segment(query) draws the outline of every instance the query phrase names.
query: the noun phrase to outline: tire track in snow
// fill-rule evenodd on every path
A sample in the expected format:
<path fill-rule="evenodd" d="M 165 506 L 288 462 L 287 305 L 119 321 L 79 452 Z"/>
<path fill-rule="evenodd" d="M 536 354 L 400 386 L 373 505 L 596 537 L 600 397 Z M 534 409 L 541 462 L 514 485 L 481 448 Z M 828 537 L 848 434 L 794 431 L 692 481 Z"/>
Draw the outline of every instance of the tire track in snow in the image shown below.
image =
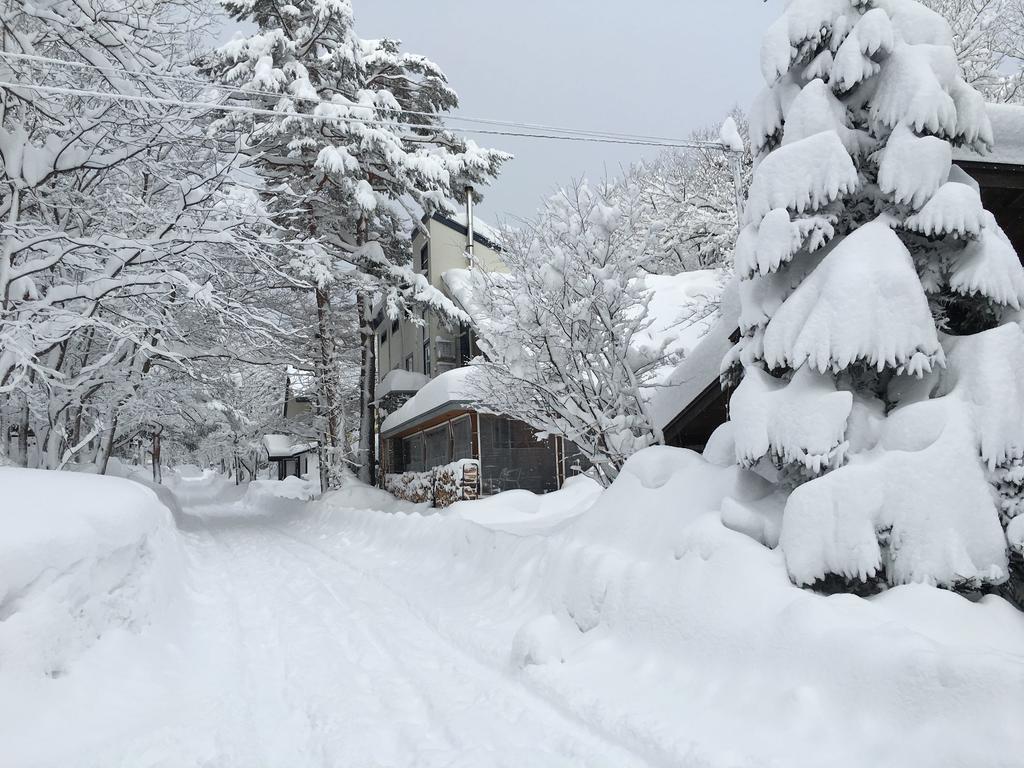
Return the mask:
<path fill-rule="evenodd" d="M 490 667 L 452 643 L 428 623 L 399 594 L 372 575 L 293 535 L 272 518 L 251 518 L 247 526 L 212 517 L 191 528 L 189 548 L 201 552 L 207 579 L 223 581 L 216 589 L 221 600 L 235 603 L 241 617 L 237 625 L 242 682 L 246 687 L 246 716 L 238 728 L 257 731 L 259 749 L 281 756 L 281 739 L 260 738 L 285 709 L 302 722 L 291 730 L 291 738 L 304 738 L 307 743 L 294 745 L 306 760 L 297 765 L 492 766 L 613 766 L 617 768 L 646 765 L 639 757 L 554 707 L 503 672 Z M 267 712 L 259 712 L 277 687 L 284 708 L 271 704 Z M 326 659 L 313 671 L 317 655 Z M 370 713 L 350 722 L 364 708 Z M 228 740 L 239 738 L 236 730 L 228 734 Z M 260 667 L 270 673 L 261 679 Z"/>
<path fill-rule="evenodd" d="M 648 766 L 649 762 L 613 736 L 596 730 L 570 710 L 528 688 L 505 672 L 495 668 L 453 642 L 428 621 L 405 597 L 378 577 L 347 562 L 333 553 L 297 536 L 279 525 L 273 525 L 274 531 L 289 541 L 291 546 L 298 545 L 305 552 L 311 552 L 322 561 L 329 562 L 331 569 L 347 571 L 362 583 L 371 582 L 377 593 L 385 596 L 386 601 L 398 604 L 399 612 L 413 621 L 439 642 L 449 654 L 463 662 L 463 669 L 470 668 L 487 684 L 505 688 L 530 709 L 541 712 L 579 739 L 597 747 L 598 751 L 582 764 L 589 766 L 606 764 L 624 768 L 631 765 Z M 380 631 L 367 627 L 367 631 L 386 645 L 386 641 Z M 408 669 L 399 659 L 399 655 L 391 651 L 397 663 Z M 594 763 L 595 755 L 608 762 Z M 322 580 L 312 567 L 307 565 L 316 578 Z"/>

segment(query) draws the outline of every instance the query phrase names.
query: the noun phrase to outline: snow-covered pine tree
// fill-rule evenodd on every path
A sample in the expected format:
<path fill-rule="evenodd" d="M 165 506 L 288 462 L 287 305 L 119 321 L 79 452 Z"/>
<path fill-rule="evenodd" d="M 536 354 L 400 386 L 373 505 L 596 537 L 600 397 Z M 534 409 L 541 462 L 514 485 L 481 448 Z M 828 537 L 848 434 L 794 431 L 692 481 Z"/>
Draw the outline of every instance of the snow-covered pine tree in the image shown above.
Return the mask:
<path fill-rule="evenodd" d="M 320 388 L 329 415 L 335 412 L 330 343 L 332 329 L 327 326 L 331 288 L 340 272 L 354 267 L 363 279 L 358 289 L 362 354 L 360 438 L 363 480 L 370 480 L 374 465 L 373 442 L 374 359 L 371 309 L 376 295 L 383 290 L 385 305 L 394 312 L 427 307 L 443 316 L 464 320 L 457 309 L 408 265 L 410 219 L 450 206 L 469 186 L 478 187 L 494 176 L 507 155 L 460 138 L 445 129 L 439 117 L 457 106 L 457 98 L 439 67 L 422 56 L 401 52 L 398 40 L 362 40 L 356 35 L 350 0 L 297 0 L 284 4 L 268 0 L 221 0 L 232 20 L 257 27 L 253 34 L 240 35 L 209 56 L 201 66 L 207 74 L 253 106 L 282 115 L 235 113 L 217 123 L 218 130 L 243 132 L 255 166 L 264 179 L 276 224 L 292 238 L 315 243 L 291 267 L 316 277 L 322 351 Z M 328 427 L 330 447 L 337 449 L 338 430 Z"/>
<path fill-rule="evenodd" d="M 791 577 L 797 584 L 842 583 L 848 588 L 919 581 L 957 588 L 1004 582 L 1007 577 L 1007 545 L 989 474 L 1024 457 L 1024 333 L 1012 317 L 1024 302 L 1024 272 L 1011 244 L 982 204 L 976 184 L 951 162 L 954 144 L 986 151 L 993 139 L 983 100 L 961 77 L 947 21 L 912 0 L 793 0 L 764 37 L 761 59 L 767 85 L 751 113 L 751 137 L 758 155 L 735 259 L 740 280 L 742 338 L 725 363 L 727 372 L 743 375 L 730 403 L 738 462 L 758 468 L 788 492 L 780 541 Z"/>

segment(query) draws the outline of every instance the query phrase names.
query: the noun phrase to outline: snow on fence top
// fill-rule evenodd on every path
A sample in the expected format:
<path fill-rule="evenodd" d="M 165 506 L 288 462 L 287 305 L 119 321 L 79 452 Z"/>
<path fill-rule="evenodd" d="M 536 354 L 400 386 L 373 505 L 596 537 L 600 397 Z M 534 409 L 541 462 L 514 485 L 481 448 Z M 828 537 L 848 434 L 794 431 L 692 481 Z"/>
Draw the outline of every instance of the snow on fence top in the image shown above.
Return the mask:
<path fill-rule="evenodd" d="M 385 435 L 443 406 L 456 403 L 470 405 L 473 401 L 473 387 L 472 380 L 475 370 L 471 367 L 463 367 L 447 371 L 430 380 L 411 398 L 400 408 L 386 418 L 381 426 L 381 433 Z"/>
<path fill-rule="evenodd" d="M 278 434 L 268 434 L 263 436 L 262 442 L 270 459 L 290 458 L 314 449 L 318 446 L 316 442 L 297 442 L 290 436 Z"/>
<path fill-rule="evenodd" d="M 953 161 L 997 163 L 1001 164 L 1024 165 L 1024 106 L 1005 104 L 986 104 L 986 111 L 992 126 L 994 144 L 991 153 L 983 155 L 973 151 L 966 147 L 953 148 Z"/>

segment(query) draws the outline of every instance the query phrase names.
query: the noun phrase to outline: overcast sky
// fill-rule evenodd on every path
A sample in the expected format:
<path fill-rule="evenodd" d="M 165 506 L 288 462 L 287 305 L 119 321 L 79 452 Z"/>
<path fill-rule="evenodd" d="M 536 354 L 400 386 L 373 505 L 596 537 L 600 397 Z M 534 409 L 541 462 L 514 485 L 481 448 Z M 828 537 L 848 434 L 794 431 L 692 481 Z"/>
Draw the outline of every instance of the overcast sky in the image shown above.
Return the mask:
<path fill-rule="evenodd" d="M 760 86 L 759 41 L 764 28 L 779 15 L 783 0 L 642 0 L 611 2 L 602 0 L 353 0 L 357 33 L 364 38 L 392 37 L 403 41 L 404 50 L 424 55 L 440 64 L 460 98 L 463 115 L 594 130 L 685 138 L 693 129 L 720 122 L 734 104 L 747 108 Z M 493 220 L 503 216 L 529 216 L 542 198 L 573 178 L 609 176 L 653 151 L 642 147 L 576 143 L 478 135 L 477 143 L 502 149 L 516 155 L 486 193 L 480 214 Z"/>

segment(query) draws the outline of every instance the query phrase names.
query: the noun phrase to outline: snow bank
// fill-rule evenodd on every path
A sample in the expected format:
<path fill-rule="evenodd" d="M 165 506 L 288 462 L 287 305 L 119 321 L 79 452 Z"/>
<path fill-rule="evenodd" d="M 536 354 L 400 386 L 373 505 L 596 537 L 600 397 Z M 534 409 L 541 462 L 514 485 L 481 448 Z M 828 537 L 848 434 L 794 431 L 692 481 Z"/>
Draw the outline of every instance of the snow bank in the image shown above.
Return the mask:
<path fill-rule="evenodd" d="M 318 483 L 295 476 L 290 476 L 282 480 L 257 480 L 249 482 L 246 488 L 243 503 L 259 506 L 262 500 L 276 498 L 308 501 L 312 499 L 318 491 Z"/>
<path fill-rule="evenodd" d="M 522 535 L 534 534 L 553 530 L 581 514 L 591 507 L 601 493 L 602 485 L 583 475 L 567 478 L 560 490 L 544 494 L 537 494 L 521 489 L 507 491 L 476 501 L 460 501 L 448 508 L 447 513 L 492 529 Z"/>
<path fill-rule="evenodd" d="M 0 691 L 15 678 L 55 678 L 68 674 L 81 654 L 110 634 L 140 631 L 162 616 L 179 595 L 184 569 L 170 512 L 150 490 L 140 484 L 123 479 L 86 474 L 18 469 L 0 469 L 0 654 Z"/>
<path fill-rule="evenodd" d="M 957 595 L 919 585 L 900 586 L 870 600 L 844 595 L 827 597 L 798 589 L 789 580 L 783 555 L 723 526 L 720 509 L 729 504 L 754 510 L 772 500 L 770 485 L 755 474 L 733 467 L 712 466 L 691 451 L 661 447 L 638 452 L 589 510 L 560 525 L 516 536 L 499 525 L 501 497 L 460 505 L 444 516 L 396 515 L 339 507 L 334 499 L 321 503 L 308 535 L 321 546 L 351 546 L 379 554 L 375 572 L 437 631 L 478 658 L 507 663 L 533 691 L 655 764 L 830 766 L 836 767 L 927 765 L 931 768 L 1010 765 L 1024 750 L 1024 733 L 1017 726 L 1024 713 L 1024 617 L 995 596 L 973 603 Z"/>

